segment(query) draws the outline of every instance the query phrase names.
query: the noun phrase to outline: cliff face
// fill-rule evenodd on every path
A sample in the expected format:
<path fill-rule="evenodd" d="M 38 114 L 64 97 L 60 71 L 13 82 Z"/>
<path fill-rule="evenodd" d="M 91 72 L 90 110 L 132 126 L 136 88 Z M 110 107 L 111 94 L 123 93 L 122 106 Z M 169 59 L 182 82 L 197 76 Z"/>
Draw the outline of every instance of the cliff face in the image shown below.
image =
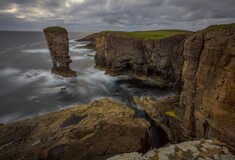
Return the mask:
<path fill-rule="evenodd" d="M 76 77 L 76 72 L 71 70 L 69 66 L 69 65 L 72 61 L 70 58 L 69 53 L 68 34 L 67 30 L 61 27 L 57 26 L 53 27 L 49 27 L 43 30 L 45 37 L 47 41 L 48 47 L 49 48 L 52 61 L 53 65 L 52 70 L 51 68 L 52 73 L 57 74 L 64 77 Z"/>
<path fill-rule="evenodd" d="M 235 26 L 227 25 L 223 26 L 212 26 L 191 36 L 186 42 L 184 46 L 184 63 L 182 71 L 182 76 L 184 83 L 181 98 L 181 105 L 186 108 L 184 119 L 184 129 L 188 135 L 195 136 L 199 138 L 203 137 L 207 138 L 211 137 L 220 139 L 234 146 L 235 146 L 235 130 L 234 126 L 235 122 L 235 52 Z"/>
<path fill-rule="evenodd" d="M 92 34 L 87 36 L 81 39 L 76 40 L 79 41 L 85 41 L 90 42 L 84 47 L 90 49 L 94 49 L 95 50 L 96 49 L 95 45 L 95 41 L 96 37 L 100 34 L 98 33 L 94 33 Z"/>
<path fill-rule="evenodd" d="M 172 36 L 167 38 L 155 40 L 146 40 L 138 39 L 126 36 L 121 34 L 109 32 L 104 32 L 96 36 L 95 41 L 97 53 L 95 58 L 96 66 L 99 67 L 106 68 L 106 73 L 113 75 L 118 75 L 123 73 L 127 71 L 133 75 L 140 77 L 153 77 L 162 85 L 167 85 L 172 86 L 178 84 L 180 81 L 180 76 L 178 68 L 182 68 L 182 58 L 180 58 L 183 52 L 178 52 L 180 48 L 173 53 L 174 48 L 182 42 L 186 36 L 184 35 L 180 35 Z"/>

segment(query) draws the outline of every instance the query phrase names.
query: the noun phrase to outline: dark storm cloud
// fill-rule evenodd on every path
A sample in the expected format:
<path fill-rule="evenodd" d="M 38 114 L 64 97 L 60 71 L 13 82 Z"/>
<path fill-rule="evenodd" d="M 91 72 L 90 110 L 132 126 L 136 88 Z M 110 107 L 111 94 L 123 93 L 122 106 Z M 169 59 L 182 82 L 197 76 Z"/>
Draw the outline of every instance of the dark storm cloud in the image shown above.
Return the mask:
<path fill-rule="evenodd" d="M 235 22 L 235 0 L 163 0 L 0 0 L 0 29 L 40 30 L 44 27 L 51 25 L 62 25 L 70 29 L 83 30 L 103 30 L 107 29 L 126 30 L 155 29 L 166 28 L 189 29 L 199 29 L 212 24 L 225 23 L 230 23 Z"/>
<path fill-rule="evenodd" d="M 168 1 L 168 4 L 171 5 L 180 7 L 183 11 L 184 9 L 187 14 L 187 12 L 191 12 L 193 14 L 188 18 L 192 18 L 192 20 L 196 20 L 206 18 L 234 18 L 234 12 L 235 10 L 233 6 L 235 5 L 235 1 L 233 0 L 199 0 L 195 1 L 177 0 L 172 1 Z"/>

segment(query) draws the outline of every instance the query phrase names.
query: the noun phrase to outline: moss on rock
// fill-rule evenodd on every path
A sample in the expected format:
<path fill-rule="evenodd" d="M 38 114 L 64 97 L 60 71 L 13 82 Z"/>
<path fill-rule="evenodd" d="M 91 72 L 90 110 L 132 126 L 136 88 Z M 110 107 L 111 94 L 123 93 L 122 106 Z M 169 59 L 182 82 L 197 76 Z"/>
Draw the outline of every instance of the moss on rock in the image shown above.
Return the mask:
<path fill-rule="evenodd" d="M 42 31 L 47 32 L 66 32 L 68 31 L 64 28 L 60 26 L 51 26 L 46 28 Z"/>

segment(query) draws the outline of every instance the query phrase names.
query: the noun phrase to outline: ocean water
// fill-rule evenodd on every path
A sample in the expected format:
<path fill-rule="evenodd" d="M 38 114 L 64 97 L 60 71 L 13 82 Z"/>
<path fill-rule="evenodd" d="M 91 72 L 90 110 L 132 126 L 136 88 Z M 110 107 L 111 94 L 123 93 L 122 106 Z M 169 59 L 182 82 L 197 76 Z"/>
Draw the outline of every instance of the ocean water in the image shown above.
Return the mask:
<path fill-rule="evenodd" d="M 134 79 L 129 76 L 111 77 L 94 68 L 94 57 L 89 55 L 96 55 L 94 50 L 79 48 L 80 46 L 84 46 L 88 42 L 78 42 L 74 40 L 84 37 L 88 33 L 69 33 L 69 46 L 71 59 L 73 60 L 72 64 L 70 65 L 72 69 L 77 71 L 77 78 L 64 78 L 51 74 L 50 70 L 52 65 L 48 49 L 42 32 L 15 32 L 1 31 L 0 34 L 0 123 L 8 123 L 22 119 L 29 118 L 70 107 L 102 97 L 110 97 L 118 99 L 125 103 L 136 111 L 136 117 L 146 117 L 144 111 L 133 103 L 133 96 L 149 96 L 157 98 L 174 94 L 170 89 L 162 88 L 155 85 L 155 83 L 149 80 L 145 82 Z"/>

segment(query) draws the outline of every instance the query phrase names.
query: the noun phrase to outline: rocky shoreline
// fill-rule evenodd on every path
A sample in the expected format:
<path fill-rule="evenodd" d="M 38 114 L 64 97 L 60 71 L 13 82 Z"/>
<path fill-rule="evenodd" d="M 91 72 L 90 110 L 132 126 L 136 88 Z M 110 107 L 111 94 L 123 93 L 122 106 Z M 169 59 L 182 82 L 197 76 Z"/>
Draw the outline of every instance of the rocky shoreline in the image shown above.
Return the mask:
<path fill-rule="evenodd" d="M 180 142 L 185 140 L 180 138 L 178 133 L 173 132 L 176 130 L 189 139 L 196 138 L 217 138 L 226 143 L 235 147 L 235 139 L 234 135 L 235 131 L 233 125 L 235 122 L 235 108 L 233 107 L 235 103 L 235 94 L 234 96 L 235 84 L 234 52 L 235 46 L 235 24 L 228 24 L 226 25 L 215 25 L 194 33 L 171 36 L 163 39 L 149 40 L 135 38 L 122 34 L 114 32 L 103 32 L 86 37 L 81 40 L 91 41 L 97 52 L 95 57 L 96 67 L 105 69 L 107 74 L 114 75 L 119 75 L 128 72 L 139 77 L 146 77 L 155 79 L 158 84 L 162 86 L 172 86 L 178 93 L 178 101 L 176 106 L 181 113 L 180 119 L 183 121 L 173 130 L 168 125 L 164 124 L 157 118 L 153 118 L 153 115 L 165 119 L 161 116 L 163 111 L 149 108 L 158 108 L 153 105 L 147 108 L 147 113 L 157 124 L 161 124 L 164 129 L 172 140 L 172 142 Z M 164 108 L 173 108 L 169 105 Z M 179 117 L 175 112 L 172 113 Z M 168 98 L 165 102 L 168 103 Z M 179 124 L 174 122 L 172 124 Z"/>
<path fill-rule="evenodd" d="M 150 150 L 150 124 L 146 119 L 134 117 L 136 113 L 118 100 L 105 98 L 96 100 L 88 104 L 84 104 L 60 111 L 46 114 L 38 117 L 4 125 L 0 125 L 0 159 L 22 159 L 26 160 L 37 159 L 43 160 L 50 159 L 107 159 L 111 160 L 126 159 L 218 159 L 235 159 L 234 153 L 235 141 L 235 130 L 233 126 L 235 122 L 235 96 L 234 92 L 235 88 L 235 24 L 212 26 L 194 33 L 175 35 L 161 39 L 140 39 L 113 32 L 106 32 L 96 33 L 82 39 L 80 41 L 90 41 L 87 47 L 97 50 L 95 58 L 96 67 L 105 69 L 107 74 L 116 75 L 129 73 L 137 78 L 144 80 L 148 78 L 154 79 L 159 86 L 169 86 L 175 89 L 177 94 L 173 96 L 157 99 L 145 97 L 133 97 L 136 104 L 144 109 L 151 120 L 165 131 L 172 144 L 162 148 Z M 69 67 L 70 60 L 68 54 L 66 32 L 60 30 L 62 34 L 62 41 L 59 37 L 58 43 L 51 43 L 50 35 L 46 35 L 52 58 L 55 69 L 51 68 L 53 73 L 67 77 L 77 76 Z M 57 69 L 58 62 L 64 73 Z M 61 49 L 63 55 L 57 55 Z"/>

